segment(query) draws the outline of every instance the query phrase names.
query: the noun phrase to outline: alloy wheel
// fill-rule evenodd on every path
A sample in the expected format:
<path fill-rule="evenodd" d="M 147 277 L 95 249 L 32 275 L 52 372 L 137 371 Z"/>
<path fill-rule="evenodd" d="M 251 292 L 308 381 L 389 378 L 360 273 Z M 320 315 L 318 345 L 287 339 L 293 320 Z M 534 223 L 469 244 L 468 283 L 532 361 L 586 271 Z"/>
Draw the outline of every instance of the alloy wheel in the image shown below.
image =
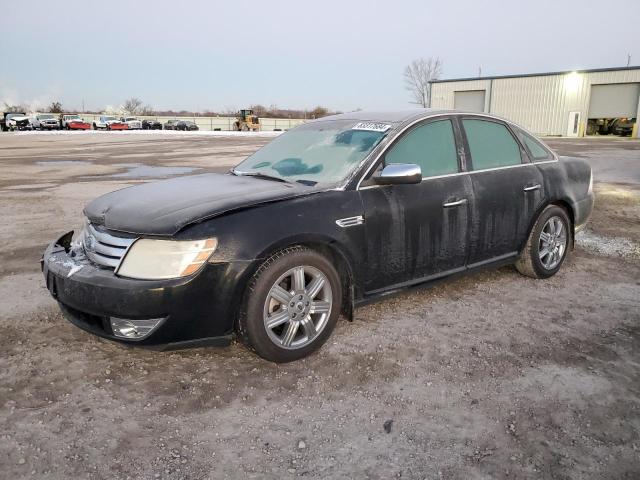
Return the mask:
<path fill-rule="evenodd" d="M 290 349 L 297 349 L 305 347 L 314 341 L 326 326 L 332 309 L 332 292 L 330 283 L 326 275 L 316 268 L 309 266 L 297 266 L 286 271 L 272 286 L 266 298 L 263 312 L 264 326 L 271 341 L 281 348 Z"/>
<path fill-rule="evenodd" d="M 538 250 L 538 254 L 540 261 L 545 269 L 552 270 L 558 266 L 562 260 L 566 251 L 567 243 L 567 232 L 564 223 L 560 217 L 556 216 L 552 216 L 546 222 L 540 234 Z"/>

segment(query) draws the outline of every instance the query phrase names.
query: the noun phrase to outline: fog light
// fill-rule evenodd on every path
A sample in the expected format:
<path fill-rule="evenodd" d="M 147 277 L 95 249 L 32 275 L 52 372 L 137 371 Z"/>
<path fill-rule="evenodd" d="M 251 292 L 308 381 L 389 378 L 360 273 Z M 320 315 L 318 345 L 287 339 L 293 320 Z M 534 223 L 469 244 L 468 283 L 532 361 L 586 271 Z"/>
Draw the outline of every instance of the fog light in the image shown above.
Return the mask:
<path fill-rule="evenodd" d="M 114 334 L 116 337 L 132 339 L 141 339 L 147 336 L 160 325 L 163 319 L 164 318 L 137 320 L 124 319 L 115 317 L 110 317 L 111 326 Z"/>

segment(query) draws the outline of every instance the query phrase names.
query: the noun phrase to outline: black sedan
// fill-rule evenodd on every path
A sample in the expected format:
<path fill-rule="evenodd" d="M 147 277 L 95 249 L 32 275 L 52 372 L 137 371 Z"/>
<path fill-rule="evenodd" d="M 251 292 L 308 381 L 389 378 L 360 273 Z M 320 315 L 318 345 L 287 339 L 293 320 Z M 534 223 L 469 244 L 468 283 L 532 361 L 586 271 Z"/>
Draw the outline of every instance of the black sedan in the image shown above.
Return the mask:
<path fill-rule="evenodd" d="M 574 232 L 585 225 L 593 206 L 592 178 L 590 166 L 580 159 L 559 159 L 548 147 L 520 127 L 492 116 L 452 111 L 416 110 L 407 112 L 375 113 L 357 112 L 318 119 L 284 133 L 225 174 L 202 174 L 135 186 L 104 195 L 86 205 L 82 230 L 74 237 L 71 231 L 47 247 L 42 262 L 46 285 L 70 321 L 91 333 L 125 343 L 160 348 L 226 344 L 235 336 L 267 360 L 283 362 L 302 358 L 320 347 L 332 332 L 340 314 L 353 319 L 355 306 L 405 288 L 484 267 L 512 264 L 523 274 L 535 278 L 551 277 L 560 269 L 572 247 Z"/>
<path fill-rule="evenodd" d="M 162 130 L 162 124 L 160 121 L 151 119 L 144 119 L 142 122 L 142 129 L 145 130 Z"/>
<path fill-rule="evenodd" d="M 192 121 L 182 120 L 184 121 L 178 121 L 176 125 L 175 126 L 175 130 L 190 131 L 198 131 L 199 127 Z"/>

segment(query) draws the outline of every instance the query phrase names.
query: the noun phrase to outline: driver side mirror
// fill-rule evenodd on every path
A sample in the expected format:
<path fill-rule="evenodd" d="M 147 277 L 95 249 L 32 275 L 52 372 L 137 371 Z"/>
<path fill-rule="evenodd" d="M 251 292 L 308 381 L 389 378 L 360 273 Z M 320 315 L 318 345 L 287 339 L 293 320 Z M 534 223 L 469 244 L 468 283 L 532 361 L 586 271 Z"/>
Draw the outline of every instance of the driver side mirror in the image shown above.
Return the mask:
<path fill-rule="evenodd" d="M 422 180 L 421 166 L 414 164 L 387 164 L 378 175 L 373 178 L 376 184 L 381 185 L 410 184 L 419 184 Z"/>

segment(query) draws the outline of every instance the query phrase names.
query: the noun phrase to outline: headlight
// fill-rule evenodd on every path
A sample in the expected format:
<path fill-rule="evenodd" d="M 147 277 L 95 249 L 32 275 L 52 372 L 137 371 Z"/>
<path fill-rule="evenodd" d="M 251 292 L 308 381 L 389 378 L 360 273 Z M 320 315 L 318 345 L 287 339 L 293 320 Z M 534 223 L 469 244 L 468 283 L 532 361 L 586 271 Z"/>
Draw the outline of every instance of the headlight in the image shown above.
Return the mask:
<path fill-rule="evenodd" d="M 198 271 L 214 252 L 217 246 L 217 238 L 203 240 L 181 241 L 146 239 L 139 239 L 130 247 L 116 273 L 121 276 L 130 278 L 150 280 L 176 278 L 190 275 Z"/>

